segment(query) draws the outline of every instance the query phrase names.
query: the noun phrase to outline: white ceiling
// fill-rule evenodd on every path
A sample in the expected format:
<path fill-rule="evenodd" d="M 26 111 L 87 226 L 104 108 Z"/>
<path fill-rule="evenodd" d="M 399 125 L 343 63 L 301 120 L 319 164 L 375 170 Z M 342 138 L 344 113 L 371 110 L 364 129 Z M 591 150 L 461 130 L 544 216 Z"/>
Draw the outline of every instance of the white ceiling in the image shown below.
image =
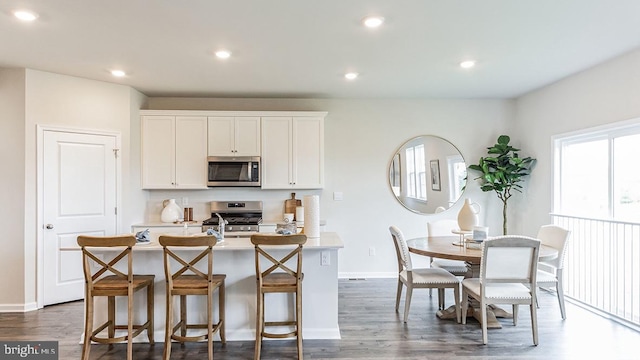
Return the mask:
<path fill-rule="evenodd" d="M 129 85 L 150 96 L 375 98 L 445 97 L 450 98 L 513 98 L 640 47 L 640 0 L 361 0 L 3 0 L 0 4 L 0 67 L 22 67 Z M 35 23 L 21 23 L 12 16 L 12 10 L 28 7 L 40 15 Z M 374 30 L 363 28 L 360 19 L 373 14 L 385 17 L 384 27 Z M 477 59 L 477 66 L 472 70 L 462 70 L 457 63 L 468 58 Z M 212 54 L 219 48 L 226 48 L 234 54 L 222 62 Z M 129 73 L 122 79 L 113 78 L 108 72 L 116 67 Z M 348 70 L 360 73 L 358 80 L 348 82 L 343 76 Z"/>

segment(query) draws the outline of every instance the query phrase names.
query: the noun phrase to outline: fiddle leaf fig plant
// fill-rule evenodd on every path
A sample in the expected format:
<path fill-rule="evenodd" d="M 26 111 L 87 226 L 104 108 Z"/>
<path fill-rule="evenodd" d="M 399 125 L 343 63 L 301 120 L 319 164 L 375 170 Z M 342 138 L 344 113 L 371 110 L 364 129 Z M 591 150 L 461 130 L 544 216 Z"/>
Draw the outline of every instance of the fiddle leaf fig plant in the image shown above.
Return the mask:
<path fill-rule="evenodd" d="M 507 235 L 507 204 L 509 199 L 513 195 L 512 191 L 522 192 L 520 183 L 525 180 L 522 178 L 529 175 L 536 160 L 530 157 L 521 158 L 517 153 L 521 150 L 509 145 L 510 137 L 506 135 L 500 135 L 496 144 L 488 148 L 488 156 L 480 158 L 478 164 L 471 164 L 468 169 L 480 172 L 480 175 L 473 180 L 480 180 L 481 190 L 485 192 L 494 191 L 503 204 L 503 235 Z"/>

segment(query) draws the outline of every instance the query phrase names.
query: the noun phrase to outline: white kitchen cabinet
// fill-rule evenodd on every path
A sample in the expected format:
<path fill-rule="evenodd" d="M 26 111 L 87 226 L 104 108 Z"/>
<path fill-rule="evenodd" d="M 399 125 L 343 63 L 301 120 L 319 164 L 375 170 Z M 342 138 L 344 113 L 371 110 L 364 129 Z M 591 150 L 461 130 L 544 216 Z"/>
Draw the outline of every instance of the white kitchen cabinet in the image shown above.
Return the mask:
<path fill-rule="evenodd" d="M 262 117 L 262 189 L 318 189 L 324 187 L 324 117 L 318 116 L 272 116 L 274 117 Z"/>
<path fill-rule="evenodd" d="M 235 117 L 233 116 L 217 116 L 208 118 L 208 156 L 260 156 L 261 144 L 260 117 L 256 116 Z"/>
<path fill-rule="evenodd" d="M 141 144 L 142 166 L 142 189 L 207 189 L 206 159 L 207 149 L 207 116 L 186 116 L 154 115 L 152 116 L 142 116 Z"/>

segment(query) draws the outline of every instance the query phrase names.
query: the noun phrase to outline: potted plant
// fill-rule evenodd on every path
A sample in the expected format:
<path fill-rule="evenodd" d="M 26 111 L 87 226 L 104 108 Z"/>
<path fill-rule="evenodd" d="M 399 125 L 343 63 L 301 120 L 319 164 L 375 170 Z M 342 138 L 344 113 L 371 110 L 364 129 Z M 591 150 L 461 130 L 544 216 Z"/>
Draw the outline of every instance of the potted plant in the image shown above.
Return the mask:
<path fill-rule="evenodd" d="M 485 157 L 481 157 L 478 163 L 469 166 L 470 170 L 478 171 L 482 174 L 474 180 L 480 180 L 481 186 L 481 190 L 485 192 L 491 191 L 495 191 L 498 197 L 503 202 L 503 235 L 507 235 L 507 203 L 509 199 L 513 194 L 512 191 L 516 191 L 521 192 L 522 187 L 519 183 L 523 181 L 523 177 L 530 174 L 531 169 L 537 160 L 530 157 L 521 158 L 518 154 L 520 150 L 509 145 L 510 137 L 506 135 L 500 135 L 496 144 L 491 147 L 487 148 L 489 156 Z"/>

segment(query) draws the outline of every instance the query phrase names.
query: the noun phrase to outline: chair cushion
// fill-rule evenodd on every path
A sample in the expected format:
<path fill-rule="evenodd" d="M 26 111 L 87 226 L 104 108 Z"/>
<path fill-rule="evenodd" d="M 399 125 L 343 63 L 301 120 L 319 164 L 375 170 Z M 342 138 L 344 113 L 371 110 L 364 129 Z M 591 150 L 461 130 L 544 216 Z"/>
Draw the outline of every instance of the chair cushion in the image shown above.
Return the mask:
<path fill-rule="evenodd" d="M 558 280 L 557 279 L 555 275 L 555 274 L 544 271 L 539 270 L 537 271 L 536 280 L 537 284 L 540 285 L 545 284 L 543 285 L 549 284 L 546 286 L 555 286 Z"/>
<path fill-rule="evenodd" d="M 443 259 L 439 259 L 435 258 L 430 265 L 435 268 L 440 268 L 452 273 L 460 276 L 465 275 L 468 269 L 464 261 L 454 260 Z"/>
<path fill-rule="evenodd" d="M 436 268 L 422 268 L 418 269 L 413 269 L 412 274 L 413 285 L 441 284 L 459 284 L 459 280 L 452 274 L 445 270 Z M 400 277 L 406 282 L 407 281 L 407 272 L 408 271 L 404 270 L 400 273 Z"/>
<path fill-rule="evenodd" d="M 486 292 L 485 296 L 487 299 L 500 300 L 507 300 L 511 299 L 520 300 L 531 300 L 531 295 L 530 290 L 524 284 L 514 284 L 492 284 L 485 287 Z M 480 296 L 480 279 L 476 278 L 470 278 L 462 280 L 463 289 L 479 298 Z"/>

